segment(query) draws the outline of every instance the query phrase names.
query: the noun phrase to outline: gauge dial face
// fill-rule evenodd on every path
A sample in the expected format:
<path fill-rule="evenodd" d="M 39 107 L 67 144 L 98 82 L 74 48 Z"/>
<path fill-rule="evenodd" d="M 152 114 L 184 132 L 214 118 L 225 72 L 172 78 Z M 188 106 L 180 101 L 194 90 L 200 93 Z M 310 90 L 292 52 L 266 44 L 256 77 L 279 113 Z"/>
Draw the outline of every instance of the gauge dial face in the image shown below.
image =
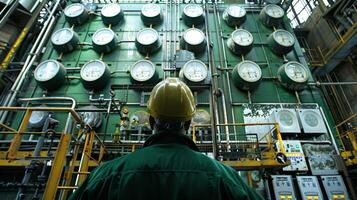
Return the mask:
<path fill-rule="evenodd" d="M 60 65 L 57 61 L 53 60 L 49 60 L 39 64 L 34 73 L 35 75 L 35 79 L 38 81 L 46 81 L 50 80 L 54 77 L 56 76 L 56 75 L 59 71 Z"/>
<path fill-rule="evenodd" d="M 237 29 L 239 30 L 235 30 L 232 34 L 232 38 L 235 43 L 242 46 L 250 46 L 253 42 L 253 38 L 252 34 L 248 31 L 243 29 Z"/>
<path fill-rule="evenodd" d="M 266 6 L 265 9 L 267 15 L 274 18 L 282 18 L 284 15 L 285 14 L 283 9 L 280 6 L 272 4 L 270 4 Z"/>
<path fill-rule="evenodd" d="M 62 45 L 67 43 L 73 38 L 74 34 L 72 30 L 68 28 L 65 28 L 58 30 L 52 35 L 51 40 L 52 43 L 58 45 Z"/>
<path fill-rule="evenodd" d="M 318 115 L 317 117 L 316 113 L 310 111 L 309 113 L 309 111 L 305 111 L 304 116 L 304 118 L 303 118 L 306 124 L 307 124 L 312 127 L 317 127 L 319 124 Z"/>
<path fill-rule="evenodd" d="M 46 114 L 46 112 L 40 111 L 33 111 L 30 117 L 29 122 L 31 124 L 37 124 L 41 122 L 45 116 Z"/>
<path fill-rule="evenodd" d="M 198 17 L 202 15 L 203 15 L 203 8 L 199 5 L 194 4 L 190 4 L 190 5 L 185 6 L 183 11 L 186 16 L 194 18 L 194 17 Z"/>
<path fill-rule="evenodd" d="M 293 46 L 295 42 L 294 36 L 289 32 L 284 30 L 276 30 L 273 34 L 274 40 L 280 45 L 288 47 Z"/>
<path fill-rule="evenodd" d="M 202 62 L 198 60 L 191 60 L 186 63 L 183 68 L 183 73 L 184 77 L 193 82 L 200 82 L 206 79 L 208 75 L 208 70 L 205 64 Z"/>
<path fill-rule="evenodd" d="M 226 12 L 231 16 L 236 18 L 240 18 L 245 16 L 246 14 L 246 13 L 245 9 L 237 5 L 233 5 L 229 6 L 226 10 Z"/>
<path fill-rule="evenodd" d="M 136 38 L 139 43 L 145 45 L 149 45 L 155 43 L 159 38 L 157 31 L 151 28 L 148 28 L 144 29 L 139 32 L 138 33 Z"/>
<path fill-rule="evenodd" d="M 117 15 L 121 12 L 121 6 L 120 8 L 119 4 L 113 3 L 109 4 L 108 4 L 104 6 L 103 7 L 101 11 L 101 14 L 106 17 L 113 17 Z"/>
<path fill-rule="evenodd" d="M 308 74 L 307 70 L 304 66 L 299 63 L 295 62 L 289 62 L 291 63 L 287 63 L 285 69 L 287 76 L 292 80 L 296 82 L 306 82 L 308 78 Z"/>
<path fill-rule="evenodd" d="M 101 45 L 105 45 L 109 43 L 114 39 L 115 35 L 115 34 L 111 29 L 107 28 L 103 28 L 98 30 L 93 34 L 93 35 L 92 39 L 95 44 Z"/>
<path fill-rule="evenodd" d="M 189 28 L 184 34 L 184 40 L 188 43 L 192 45 L 197 45 L 202 43 L 203 42 L 204 42 L 205 37 L 204 33 L 200 30 L 195 28 Z"/>
<path fill-rule="evenodd" d="M 141 12 L 142 14 L 147 17 L 154 17 L 160 15 L 161 11 L 161 9 L 159 5 L 155 4 L 146 4 L 142 7 Z"/>
<path fill-rule="evenodd" d="M 83 5 L 79 3 L 74 3 L 76 4 L 72 4 L 66 7 L 64 11 L 64 14 L 69 17 L 76 17 L 81 15 L 85 10 L 84 5 Z"/>
<path fill-rule="evenodd" d="M 130 73 L 133 79 L 141 82 L 150 80 L 154 75 L 155 73 L 155 65 L 151 62 L 146 60 L 142 60 L 137 62 L 131 67 Z"/>
<path fill-rule="evenodd" d="M 290 111 L 282 110 L 278 113 L 278 118 L 281 125 L 285 127 L 289 127 L 293 125 L 294 121 L 293 115 Z"/>
<path fill-rule="evenodd" d="M 86 81 L 94 81 L 98 79 L 103 76 L 107 67 L 105 63 L 101 61 L 97 60 L 92 60 L 94 61 L 90 61 L 83 65 L 83 66 L 80 73 L 82 79 Z"/>
<path fill-rule="evenodd" d="M 239 76 L 244 80 L 250 82 L 255 82 L 261 79 L 262 73 L 260 67 L 255 63 L 251 61 L 244 61 L 239 64 L 238 71 Z"/>

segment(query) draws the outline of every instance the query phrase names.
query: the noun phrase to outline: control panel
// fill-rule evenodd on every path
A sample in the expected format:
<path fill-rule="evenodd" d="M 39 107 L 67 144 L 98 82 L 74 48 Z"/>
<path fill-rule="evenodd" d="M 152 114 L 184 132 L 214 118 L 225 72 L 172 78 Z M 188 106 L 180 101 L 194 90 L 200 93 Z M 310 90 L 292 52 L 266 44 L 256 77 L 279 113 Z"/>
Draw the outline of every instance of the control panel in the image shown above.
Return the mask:
<path fill-rule="evenodd" d="M 321 178 L 328 200 L 349 200 L 347 190 L 342 177 L 339 175 L 335 175 L 331 176 L 321 176 Z"/>
<path fill-rule="evenodd" d="M 277 200 L 295 200 L 297 199 L 295 193 L 293 185 L 292 178 L 290 175 L 272 175 L 272 182 L 275 198 Z"/>
<path fill-rule="evenodd" d="M 307 163 L 305 157 L 300 141 L 296 140 L 286 140 L 284 141 L 283 142 L 284 148 L 286 153 L 287 159 L 291 161 L 291 165 L 288 166 L 283 168 L 283 171 L 308 171 Z M 280 147 L 278 141 L 276 144 L 278 151 L 280 151 Z"/>
<path fill-rule="evenodd" d="M 318 180 L 316 176 L 298 176 L 296 177 L 298 184 L 299 190 L 301 195 L 301 199 L 306 200 L 323 200 L 323 197 Z"/>

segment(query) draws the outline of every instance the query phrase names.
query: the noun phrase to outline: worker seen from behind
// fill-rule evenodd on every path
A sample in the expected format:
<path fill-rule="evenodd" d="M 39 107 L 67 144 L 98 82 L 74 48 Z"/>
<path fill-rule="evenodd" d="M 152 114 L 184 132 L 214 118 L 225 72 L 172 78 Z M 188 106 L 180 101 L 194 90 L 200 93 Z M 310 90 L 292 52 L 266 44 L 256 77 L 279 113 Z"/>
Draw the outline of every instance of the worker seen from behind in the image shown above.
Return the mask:
<path fill-rule="evenodd" d="M 200 153 L 194 142 L 188 137 L 185 134 L 189 127 L 192 118 L 196 111 L 193 95 L 188 86 L 177 78 L 167 78 L 156 85 L 153 89 L 147 105 L 150 116 L 150 125 L 155 133 L 146 140 L 143 148 L 125 156 L 107 162 L 93 171 L 82 185 L 75 192 L 70 199 L 110 199 L 133 200 L 226 200 L 235 199 L 239 200 L 262 199 L 257 193 L 246 184 L 243 181 L 235 170 L 223 164 Z"/>

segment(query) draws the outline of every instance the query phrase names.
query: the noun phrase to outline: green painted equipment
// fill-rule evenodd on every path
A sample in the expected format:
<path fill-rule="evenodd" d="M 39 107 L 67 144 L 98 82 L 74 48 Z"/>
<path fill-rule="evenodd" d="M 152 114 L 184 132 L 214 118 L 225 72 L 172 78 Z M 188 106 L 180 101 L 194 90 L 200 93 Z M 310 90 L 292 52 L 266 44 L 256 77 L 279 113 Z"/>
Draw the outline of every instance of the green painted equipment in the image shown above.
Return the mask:
<path fill-rule="evenodd" d="M 189 84 L 191 83 L 195 83 L 195 84 L 204 82 L 207 79 L 208 75 L 208 69 L 207 67 L 202 61 L 198 60 L 190 60 L 184 65 L 180 72 L 180 78 L 182 78 L 185 82 Z"/>
<path fill-rule="evenodd" d="M 272 51 L 277 55 L 281 56 L 290 52 L 293 48 L 295 43 L 295 39 L 293 35 L 289 32 L 285 30 L 279 29 L 270 34 L 270 35 L 267 40 L 267 42 Z"/>
<path fill-rule="evenodd" d="M 107 28 L 103 28 L 98 30 L 93 34 L 92 41 L 93 47 L 96 52 L 99 53 L 109 53 L 116 49 L 118 45 L 118 40 L 117 36 L 111 29 Z"/>
<path fill-rule="evenodd" d="M 154 83 L 158 82 L 159 78 L 159 75 L 157 70 L 155 64 L 148 60 L 140 60 L 138 61 L 132 65 L 130 69 L 131 81 L 135 83 Z"/>
<path fill-rule="evenodd" d="M 89 13 L 88 11 L 83 4 L 78 3 L 74 3 L 66 7 L 64 11 L 65 17 L 67 22 L 72 25 L 77 25 L 75 26 L 81 25 L 87 22 L 89 18 Z"/>
<path fill-rule="evenodd" d="M 109 83 L 111 74 L 107 65 L 107 64 L 100 60 L 93 60 L 84 64 L 80 72 L 81 80 L 83 85 L 85 89 L 97 91 L 102 89 Z"/>
<path fill-rule="evenodd" d="M 180 44 L 181 48 L 192 52 L 196 54 L 199 54 L 205 51 L 206 47 L 206 40 L 205 35 L 200 29 L 194 28 L 190 28 L 184 32 L 183 36 L 181 39 Z"/>
<path fill-rule="evenodd" d="M 258 87 L 262 78 L 262 72 L 259 66 L 259 65 L 252 61 L 246 60 L 237 64 L 234 68 L 232 74 L 233 82 L 238 89 L 250 91 L 253 90 Z"/>
<path fill-rule="evenodd" d="M 260 19 L 265 26 L 270 27 L 277 27 L 281 24 L 285 13 L 283 9 L 280 6 L 272 4 L 269 4 L 262 9 L 260 13 Z"/>
<path fill-rule="evenodd" d="M 154 53 L 158 51 L 161 47 L 161 43 L 160 38 L 158 32 L 154 29 L 150 28 L 146 28 L 139 31 L 136 36 L 135 45 L 137 49 L 141 54 L 145 55 Z"/>
<path fill-rule="evenodd" d="M 286 88 L 290 90 L 295 90 L 295 91 L 304 89 L 307 84 L 307 82 L 309 78 L 309 73 L 308 68 L 301 64 L 295 61 L 291 61 L 281 66 L 278 70 L 278 78 L 281 84 Z"/>
<path fill-rule="evenodd" d="M 205 20 L 205 17 L 203 9 L 201 5 L 195 4 L 188 4 L 190 5 L 186 5 L 183 10 L 182 18 L 185 24 L 190 27 L 195 26 L 197 26 L 203 24 Z"/>
<path fill-rule="evenodd" d="M 66 70 L 64 66 L 62 64 L 55 60 L 48 60 L 39 64 L 36 68 L 34 72 L 34 76 L 37 83 L 43 90 L 50 90 L 48 91 L 54 90 L 58 88 L 64 83 L 66 74 Z"/>
<path fill-rule="evenodd" d="M 71 29 L 67 28 L 63 28 L 58 30 L 52 35 L 51 40 L 53 48 L 59 53 L 67 53 L 71 52 L 77 48 L 79 43 L 79 39 L 77 33 L 76 33 Z"/>
<path fill-rule="evenodd" d="M 240 6 L 238 5 L 230 5 L 228 8 L 227 7 L 223 13 L 223 18 L 224 20 L 227 24 L 228 25 L 235 28 L 236 27 L 238 27 L 244 23 L 246 19 L 246 10 Z"/>
<path fill-rule="evenodd" d="M 101 17 L 104 24 L 108 26 L 111 25 L 113 26 L 118 24 L 122 21 L 124 17 L 124 13 L 119 4 L 115 3 L 110 3 L 112 4 L 106 4 L 101 10 Z"/>
<path fill-rule="evenodd" d="M 154 26 L 162 23 L 162 15 L 160 6 L 157 4 L 146 4 L 142 7 L 141 12 L 141 19 L 143 23 L 147 26 L 151 26 L 150 25 Z"/>
<path fill-rule="evenodd" d="M 242 29 L 237 29 L 232 33 L 230 38 L 227 41 L 227 45 L 230 50 L 235 54 L 239 55 L 243 54 L 247 54 L 253 47 L 253 36 L 249 31 Z"/>

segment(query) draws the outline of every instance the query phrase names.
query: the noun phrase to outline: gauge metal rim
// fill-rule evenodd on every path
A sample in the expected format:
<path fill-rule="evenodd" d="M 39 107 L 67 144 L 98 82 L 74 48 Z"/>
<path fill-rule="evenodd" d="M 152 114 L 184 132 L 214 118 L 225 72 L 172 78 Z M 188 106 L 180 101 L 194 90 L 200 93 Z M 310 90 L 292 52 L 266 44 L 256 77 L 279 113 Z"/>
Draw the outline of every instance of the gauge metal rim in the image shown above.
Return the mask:
<path fill-rule="evenodd" d="M 237 64 L 237 70 L 238 74 L 243 80 L 247 82 L 254 83 L 259 82 L 259 81 L 262 77 L 262 71 L 260 67 L 257 63 L 256 63 L 252 61 L 247 60 L 243 61 Z M 245 78 L 245 77 L 242 76 L 241 71 L 241 69 L 240 71 L 242 65 L 246 63 L 249 63 L 256 67 L 257 70 L 258 68 L 259 74 L 259 75 L 257 79 L 253 81 Z"/>
<path fill-rule="evenodd" d="M 161 7 L 159 5 L 151 3 L 152 4 L 147 4 L 143 5 L 142 9 L 141 10 L 141 14 L 146 17 L 151 18 L 159 16 L 161 13 Z M 151 9 L 148 9 L 149 8 Z"/>
<path fill-rule="evenodd" d="M 93 35 L 92 38 L 92 42 L 96 44 L 97 45 L 106 45 L 113 41 L 114 40 L 116 36 L 114 32 L 115 31 L 110 30 L 112 29 L 106 28 L 100 28 L 102 29 L 98 29 Z M 110 41 L 109 39 L 109 41 L 105 43 L 99 42 L 97 42 L 95 38 L 97 34 L 104 30 L 107 31 L 108 31 L 112 34 L 111 39 Z"/>
<path fill-rule="evenodd" d="M 254 41 L 253 35 L 248 31 L 244 29 L 239 29 L 235 30 L 233 33 L 232 31 L 231 37 L 235 44 L 239 45 L 240 46 L 245 46 L 247 47 L 252 45 Z M 239 32 L 245 32 L 249 34 L 249 35 L 252 39 L 252 40 L 249 44 L 245 45 L 236 40 L 234 36 L 237 32 L 238 33 Z"/>
<path fill-rule="evenodd" d="M 82 77 L 80 78 L 87 82 L 91 82 L 96 81 L 99 79 L 105 74 L 107 67 L 106 63 L 102 62 L 104 61 L 98 60 L 92 60 L 87 62 L 81 67 L 80 76 Z M 100 75 L 101 76 L 96 77 L 96 79 L 90 79 L 84 78 L 86 77 L 82 74 L 85 72 L 83 72 L 86 67 L 91 63 L 95 63 L 93 62 L 100 63 L 104 68 L 104 69 Z"/>
<path fill-rule="evenodd" d="M 284 11 L 280 6 L 273 4 L 269 4 L 267 5 L 262 9 L 264 9 L 266 14 L 270 17 L 277 19 L 279 19 L 283 17 L 284 17 L 285 12 Z M 278 8 L 282 11 L 283 15 L 281 16 L 276 16 L 278 17 L 270 15 L 267 11 L 268 8 L 269 10 L 269 7 L 274 7 Z"/>
<path fill-rule="evenodd" d="M 305 83 L 307 80 L 308 82 L 309 74 L 308 70 L 305 66 L 298 62 L 294 61 L 291 61 L 285 64 L 284 65 L 284 71 L 289 78 L 290 79 L 295 82 L 298 83 Z M 304 80 L 299 81 L 294 79 L 295 78 L 291 77 L 289 73 L 287 73 L 287 67 L 290 65 L 295 65 L 299 66 L 304 70 L 305 76 Z"/>
<path fill-rule="evenodd" d="M 66 44 L 72 40 L 74 36 L 74 31 L 72 29 L 68 28 L 62 28 L 54 32 L 52 36 L 51 37 L 51 42 L 56 45 L 62 45 Z M 66 40 L 68 41 L 63 41 L 58 43 L 53 40 L 55 39 L 53 39 L 55 35 L 62 31 L 66 31 L 65 30 L 70 32 L 71 36 L 70 39 Z"/>
<path fill-rule="evenodd" d="M 194 18 L 202 16 L 204 13 L 202 6 L 195 4 L 188 4 L 190 5 L 186 5 L 183 10 L 184 14 L 188 17 Z M 195 9 L 197 9 L 201 12 L 197 15 L 189 15 L 192 14 L 187 12 L 187 8 L 189 8 L 190 7 L 195 7 Z"/>
<path fill-rule="evenodd" d="M 185 64 L 183 67 L 183 76 L 187 79 L 192 82 L 201 82 L 205 80 L 208 76 L 208 69 L 207 67 L 202 61 L 198 60 L 194 59 L 196 60 L 191 60 L 186 63 Z M 198 80 L 192 80 L 192 79 L 188 77 L 187 71 L 186 68 L 192 63 L 198 63 L 202 66 L 204 66 L 206 72 L 206 76 Z"/>
<path fill-rule="evenodd" d="M 156 68 L 154 63 L 148 60 L 140 60 L 136 62 L 130 67 L 130 74 L 132 78 L 136 81 L 141 82 L 145 82 L 150 80 L 151 79 L 152 79 L 156 72 Z M 143 62 L 150 64 L 150 65 L 152 68 L 153 69 L 151 74 L 150 74 L 149 78 L 144 79 L 140 79 L 140 80 L 136 78 L 133 74 L 133 70 L 136 65 L 140 63 L 144 63 Z"/>
<path fill-rule="evenodd" d="M 64 13 L 67 17 L 71 17 L 72 18 L 80 16 L 85 10 L 85 8 L 83 4 L 79 3 L 76 3 L 69 5 L 65 8 Z M 77 13 L 79 14 L 73 15 L 69 15 L 68 13 L 68 9 L 69 9 L 74 6 L 80 6 L 81 8 L 80 12 Z"/>
<path fill-rule="evenodd" d="M 118 15 L 122 12 L 122 10 L 119 4 L 115 3 L 112 3 L 104 5 L 102 9 L 101 10 L 101 15 L 105 17 L 114 17 Z M 108 12 L 106 13 L 103 11 L 109 7 L 111 7 L 114 6 L 117 8 L 116 12 L 112 13 L 111 13 L 108 15 L 107 16 Z"/>
<path fill-rule="evenodd" d="M 246 10 L 242 7 L 238 5 L 230 5 L 230 6 L 226 8 L 225 12 L 230 16 L 236 18 L 241 18 L 245 16 L 246 14 Z M 238 7 L 238 9 L 240 9 L 244 11 L 243 15 L 238 16 L 233 14 L 231 9 L 236 8 Z"/>
<path fill-rule="evenodd" d="M 145 28 L 141 30 L 137 33 L 136 37 L 136 41 L 142 45 L 146 46 L 149 45 L 155 44 L 159 39 L 159 35 L 157 31 L 155 29 L 151 28 Z M 151 31 L 149 32 L 154 33 L 156 38 L 155 41 L 154 41 L 150 43 L 146 43 L 140 39 L 139 40 L 140 34 L 141 34 L 146 31 Z"/>
<path fill-rule="evenodd" d="M 273 37 L 275 42 L 276 42 L 280 45 L 286 47 L 292 47 L 295 43 L 296 42 L 294 36 L 288 31 L 281 29 L 277 29 L 277 30 L 273 32 Z M 289 35 L 289 37 L 293 38 L 294 41 L 293 44 L 289 45 L 286 45 L 282 44 L 279 42 L 278 41 L 276 38 L 276 34 L 280 32 L 283 32 Z"/>
<path fill-rule="evenodd" d="M 191 28 L 187 29 L 184 33 L 184 34 L 183 38 L 185 42 L 191 45 L 198 45 L 204 42 L 205 40 L 205 34 L 200 29 L 194 28 Z M 191 32 L 192 31 L 199 32 L 202 37 L 200 38 L 201 40 L 194 43 L 190 43 L 190 41 L 189 43 L 190 39 L 187 40 L 187 39 L 189 32 Z"/>
<path fill-rule="evenodd" d="M 34 72 L 35 80 L 40 82 L 44 82 L 48 81 L 52 79 L 59 73 L 60 69 L 60 63 L 58 61 L 51 59 L 52 60 L 47 60 L 43 62 L 40 63 L 36 68 Z M 41 66 L 45 64 L 50 63 L 48 62 L 55 63 L 56 65 L 56 73 L 53 73 L 51 77 L 46 79 L 47 80 L 44 80 L 38 77 L 38 71 Z"/>

